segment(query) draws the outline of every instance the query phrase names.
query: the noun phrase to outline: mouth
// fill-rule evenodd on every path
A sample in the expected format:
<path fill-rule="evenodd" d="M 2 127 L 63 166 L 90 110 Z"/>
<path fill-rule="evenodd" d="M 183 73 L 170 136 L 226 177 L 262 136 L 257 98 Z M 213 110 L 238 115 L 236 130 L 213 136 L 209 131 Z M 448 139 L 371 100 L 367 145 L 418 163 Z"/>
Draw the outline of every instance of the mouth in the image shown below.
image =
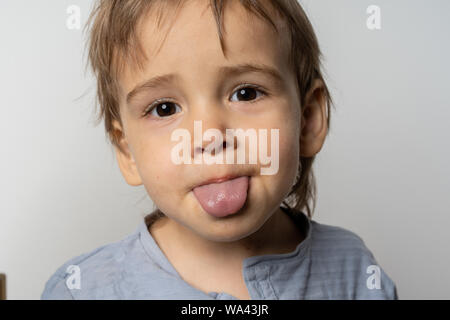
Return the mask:
<path fill-rule="evenodd" d="M 232 180 L 236 178 L 244 176 L 244 175 L 229 174 L 219 177 L 211 178 L 203 181 L 193 186 L 192 189 L 206 185 L 214 183 L 221 183 L 225 181 Z"/>
<path fill-rule="evenodd" d="M 196 198 L 204 210 L 206 212 L 212 216 L 219 218 L 237 213 L 244 205 L 247 199 L 249 184 L 251 176 L 226 175 L 221 177 L 206 180 L 201 183 L 196 185 L 192 190 Z"/>

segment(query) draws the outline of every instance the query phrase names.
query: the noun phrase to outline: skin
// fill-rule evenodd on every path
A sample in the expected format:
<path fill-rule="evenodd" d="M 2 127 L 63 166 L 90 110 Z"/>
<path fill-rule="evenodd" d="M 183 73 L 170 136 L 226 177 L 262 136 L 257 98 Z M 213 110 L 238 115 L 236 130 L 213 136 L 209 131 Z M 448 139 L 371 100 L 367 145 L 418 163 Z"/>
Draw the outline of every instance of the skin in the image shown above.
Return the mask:
<path fill-rule="evenodd" d="M 116 150 L 119 167 L 127 183 L 133 186 L 144 185 L 148 194 L 155 204 L 167 217 L 156 222 L 149 231 L 170 262 L 186 281 L 204 291 L 225 291 L 244 299 L 249 298 L 242 276 L 242 261 L 250 256 L 291 252 L 304 238 L 288 216 L 280 210 L 279 206 L 290 190 L 298 170 L 299 156 L 313 156 L 321 150 L 326 134 L 326 101 L 322 91 L 323 83 L 317 79 L 306 97 L 306 102 L 302 109 L 294 75 L 287 63 L 288 42 L 263 21 L 249 15 L 235 1 L 226 8 L 224 22 L 225 28 L 224 39 L 228 50 L 226 58 L 221 50 L 215 22 L 206 1 L 188 1 L 178 14 L 168 35 L 163 43 L 152 12 L 139 25 L 142 44 L 148 58 L 143 72 L 126 68 L 120 77 L 120 111 L 123 127 L 116 121 L 112 123 L 126 153 Z M 171 141 L 171 132 L 178 128 L 186 128 L 191 134 L 193 146 L 194 132 L 194 120 L 202 120 L 203 132 L 210 128 L 216 128 L 225 132 L 225 128 L 262 129 L 279 128 L 279 172 L 274 175 L 260 175 L 260 164 L 187 164 L 175 165 L 170 159 L 171 149 L 177 142 Z M 241 213 L 223 218 L 215 218 L 205 212 L 191 190 L 193 185 L 209 178 L 221 176 L 230 172 L 237 172 L 251 176 L 247 202 Z M 255 62 L 267 65 L 279 71 L 284 80 L 278 86 L 272 79 L 257 73 L 247 73 L 229 78 L 218 72 L 218 67 Z M 169 73 L 179 73 L 179 81 L 157 89 L 148 89 L 128 105 L 125 96 L 138 84 L 157 75 Z M 168 116 L 158 118 L 157 112 L 143 117 L 144 110 L 158 98 L 169 98 L 180 108 Z M 239 100 L 237 86 L 244 84 L 260 85 L 267 95 L 252 91 L 258 95 L 253 101 Z M 280 21 L 281 34 L 287 34 L 283 26 Z"/>

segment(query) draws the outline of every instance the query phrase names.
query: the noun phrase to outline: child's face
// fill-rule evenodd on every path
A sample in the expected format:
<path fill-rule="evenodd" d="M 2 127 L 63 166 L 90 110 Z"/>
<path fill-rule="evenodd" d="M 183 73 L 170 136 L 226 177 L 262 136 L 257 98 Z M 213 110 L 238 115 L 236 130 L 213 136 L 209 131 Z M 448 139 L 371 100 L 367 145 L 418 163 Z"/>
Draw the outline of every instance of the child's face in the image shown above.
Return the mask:
<path fill-rule="evenodd" d="M 181 10 L 159 52 L 157 50 L 166 29 L 158 30 L 155 24 L 156 16 L 153 12 L 142 23 L 141 41 L 148 57 L 144 72 L 125 70 L 121 77 L 120 111 L 123 122 L 123 128 L 115 121 L 114 126 L 125 134 L 123 142 L 133 154 L 135 160 L 119 154 L 119 165 L 128 183 L 132 185 L 143 184 L 154 203 L 166 216 L 193 231 L 204 238 L 217 241 L 231 241 L 243 238 L 257 231 L 271 215 L 275 213 L 293 185 L 299 163 L 300 101 L 294 75 L 287 62 L 288 53 L 287 42 L 275 33 L 270 26 L 255 17 L 250 20 L 243 9 L 235 1 L 226 9 L 224 23 L 225 27 L 224 40 L 229 52 L 226 59 L 222 53 L 213 16 L 205 1 L 191 1 Z M 180 142 L 170 140 L 174 129 L 185 128 L 190 132 L 193 145 L 195 120 L 201 121 L 203 132 L 210 128 L 215 128 L 225 132 L 225 128 L 266 129 L 268 133 L 268 151 L 270 156 L 270 129 L 279 129 L 279 147 L 279 171 L 273 175 L 260 175 L 262 164 L 248 164 L 248 156 L 245 164 L 175 164 L 171 158 L 171 149 Z M 207 179 L 223 176 L 230 173 L 250 176 L 246 208 L 241 213 L 217 219 L 205 212 L 192 191 L 192 186 Z M 277 71 L 281 77 L 280 82 L 265 73 L 249 72 L 238 75 L 228 75 L 218 69 L 224 66 L 235 66 L 240 64 L 255 64 L 267 66 Z M 174 73 L 178 77 L 173 83 L 165 83 L 156 88 L 147 88 L 127 102 L 125 96 L 137 86 L 152 77 Z M 161 98 L 169 99 L 177 105 L 168 116 L 155 111 L 144 117 L 143 113 L 150 104 Z M 268 94 L 262 95 L 256 91 L 257 96 L 250 101 L 237 98 L 238 85 L 247 84 L 260 86 Z M 163 21 L 162 25 L 167 26 L 167 22 Z"/>

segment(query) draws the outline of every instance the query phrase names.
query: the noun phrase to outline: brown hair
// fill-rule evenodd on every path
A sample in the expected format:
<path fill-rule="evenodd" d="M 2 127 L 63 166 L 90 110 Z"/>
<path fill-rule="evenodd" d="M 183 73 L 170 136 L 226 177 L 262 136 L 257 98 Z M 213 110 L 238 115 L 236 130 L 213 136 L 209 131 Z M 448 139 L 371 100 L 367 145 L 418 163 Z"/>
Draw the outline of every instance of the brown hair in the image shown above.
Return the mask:
<path fill-rule="evenodd" d="M 112 122 L 115 118 L 122 126 L 119 109 L 118 90 L 118 75 L 126 60 L 126 66 L 137 66 L 142 68 L 141 58 L 146 56 L 140 44 L 136 30 L 139 22 L 154 5 L 159 4 L 158 18 L 156 22 L 160 27 L 165 6 L 176 4 L 177 10 L 185 0 L 167 0 L 163 1 L 149 0 L 98 0 L 90 15 L 85 28 L 89 26 L 89 62 L 97 79 L 97 99 L 100 107 L 97 124 L 104 118 L 105 128 L 111 143 L 123 152 L 113 128 Z M 288 29 L 290 43 L 289 64 L 293 69 L 296 76 L 300 99 L 300 105 L 303 106 L 305 97 L 315 79 L 323 80 L 327 107 L 327 125 L 330 129 L 330 107 L 334 104 L 321 72 L 321 53 L 318 42 L 311 23 L 297 0 L 239 0 L 241 4 L 247 11 L 263 19 L 279 32 L 267 9 L 262 3 L 268 2 L 285 23 Z M 316 183 L 312 167 L 315 157 L 300 157 L 299 174 L 296 178 L 295 183 L 283 203 L 288 208 L 300 211 L 305 209 L 308 217 L 312 218 L 316 203 Z M 225 49 L 222 33 L 223 15 L 226 0 L 208 0 L 217 24 L 218 34 L 223 53 Z M 155 216 L 165 216 L 158 209 Z M 311 209 L 310 201 L 314 205 Z"/>

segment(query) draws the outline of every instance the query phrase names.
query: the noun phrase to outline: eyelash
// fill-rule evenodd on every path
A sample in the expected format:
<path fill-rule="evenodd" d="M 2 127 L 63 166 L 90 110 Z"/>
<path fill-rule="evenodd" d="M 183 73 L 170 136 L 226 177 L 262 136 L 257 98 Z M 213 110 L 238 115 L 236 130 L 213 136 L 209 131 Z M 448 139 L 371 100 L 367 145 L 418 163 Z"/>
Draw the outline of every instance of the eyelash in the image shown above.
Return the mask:
<path fill-rule="evenodd" d="M 244 101 L 248 103 L 253 103 L 259 100 L 268 95 L 268 93 L 261 87 L 257 85 L 247 84 L 243 84 L 239 86 L 233 91 L 233 94 L 237 91 L 244 88 L 250 88 L 258 90 L 262 95 L 260 97 L 250 101 Z M 144 111 L 143 116 L 144 117 L 148 116 L 158 105 L 163 103 L 166 102 L 175 102 L 171 99 L 166 98 L 156 99 L 153 103 L 151 103 L 149 107 Z M 167 117 L 161 117 L 161 119 L 164 118 L 169 118 Z"/>

